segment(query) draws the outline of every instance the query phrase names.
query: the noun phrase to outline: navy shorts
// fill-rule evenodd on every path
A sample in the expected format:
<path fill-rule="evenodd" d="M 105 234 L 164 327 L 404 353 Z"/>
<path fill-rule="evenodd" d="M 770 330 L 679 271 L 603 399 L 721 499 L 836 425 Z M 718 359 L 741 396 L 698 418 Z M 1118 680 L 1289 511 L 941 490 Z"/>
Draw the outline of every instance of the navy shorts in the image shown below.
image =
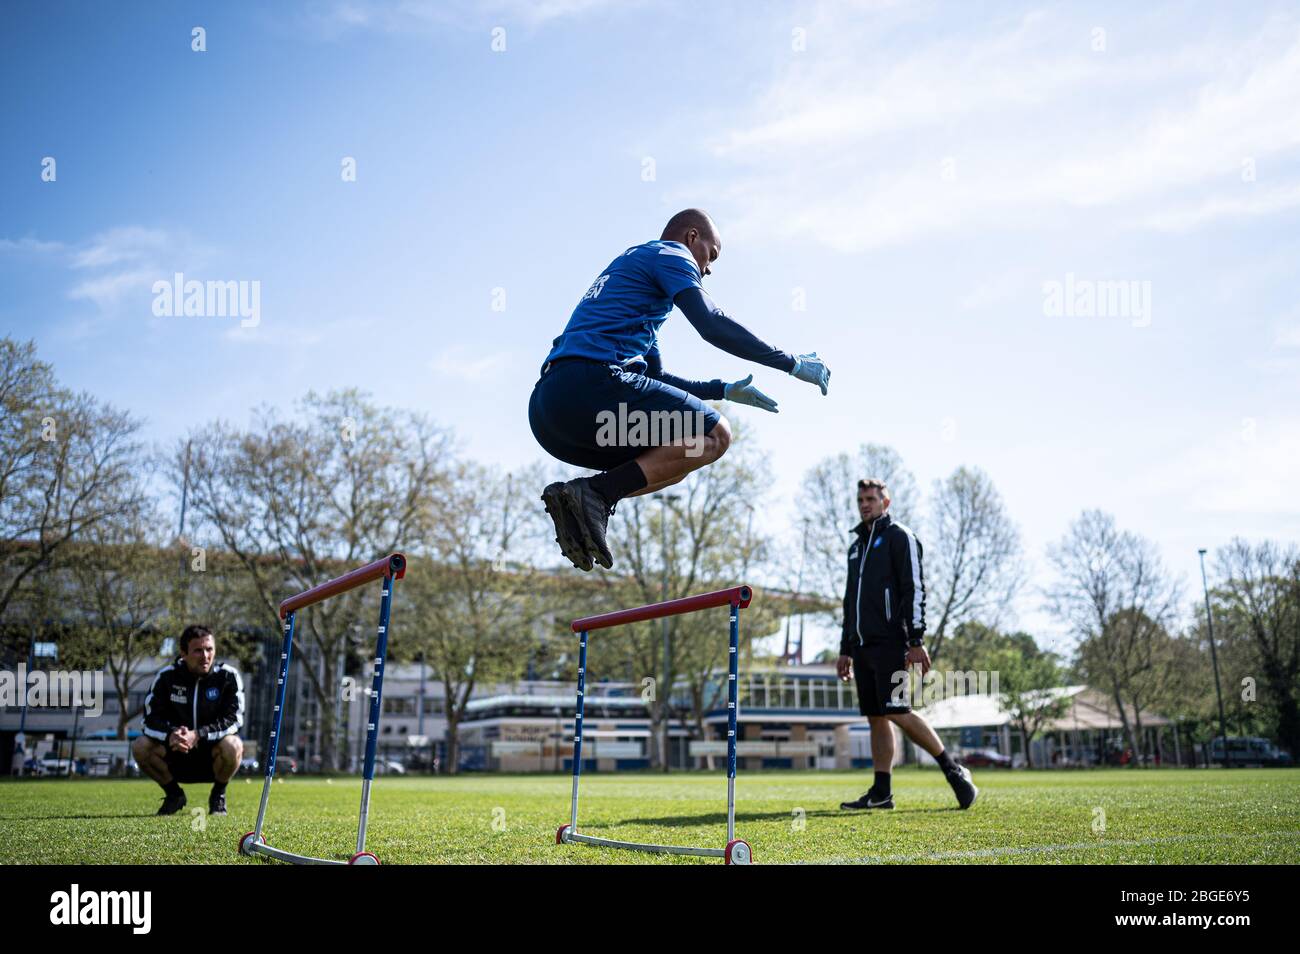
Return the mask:
<path fill-rule="evenodd" d="M 212 755 L 214 744 L 200 739 L 188 753 L 181 753 L 168 749 L 165 760 L 175 781 L 182 784 L 191 783 L 215 782 L 215 778 Z"/>
<path fill-rule="evenodd" d="M 853 672 L 861 715 L 882 716 L 910 712 L 910 686 L 907 677 L 907 646 L 902 641 L 866 644 L 852 649 Z"/>
<path fill-rule="evenodd" d="M 721 415 L 692 394 L 653 378 L 613 365 L 582 359 L 564 359 L 550 363 L 534 387 L 529 404 L 529 422 L 537 442 L 554 458 L 578 467 L 605 471 L 635 459 L 650 447 L 699 440 L 711 433 Z"/>

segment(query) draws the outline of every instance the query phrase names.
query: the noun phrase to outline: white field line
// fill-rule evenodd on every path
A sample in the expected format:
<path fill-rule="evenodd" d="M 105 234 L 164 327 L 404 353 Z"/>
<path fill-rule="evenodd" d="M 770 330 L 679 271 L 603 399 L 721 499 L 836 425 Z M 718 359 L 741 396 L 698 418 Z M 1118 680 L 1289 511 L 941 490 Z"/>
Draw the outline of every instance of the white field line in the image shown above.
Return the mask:
<path fill-rule="evenodd" d="M 1074 843 L 992 848 L 903 855 L 866 856 L 854 858 L 841 858 L 804 862 L 810 864 L 867 864 L 912 863 L 926 861 L 952 861 L 1048 854 L 1063 852 L 1131 847 L 1146 847 L 1203 841 L 1214 842 L 1249 839 L 1300 837 L 1300 830 L 1262 833 L 1188 835 L 1135 840 L 1111 840 L 1101 839 Z"/>

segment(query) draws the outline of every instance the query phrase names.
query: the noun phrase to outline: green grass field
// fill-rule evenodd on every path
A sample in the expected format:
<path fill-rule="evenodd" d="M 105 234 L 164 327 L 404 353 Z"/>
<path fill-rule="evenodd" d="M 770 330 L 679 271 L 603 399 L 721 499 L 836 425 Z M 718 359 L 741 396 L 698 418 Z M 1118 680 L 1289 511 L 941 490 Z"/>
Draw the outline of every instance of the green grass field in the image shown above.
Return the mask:
<path fill-rule="evenodd" d="M 904 769 L 895 774 L 895 811 L 843 814 L 837 806 L 869 785 L 866 772 L 743 773 L 738 780 L 737 832 L 752 845 L 757 863 L 1268 863 L 1300 864 L 1300 770 L 1101 770 L 1085 772 L 977 772 L 981 795 L 973 809 L 961 813 L 938 772 Z M 188 786 L 189 806 L 178 816 L 154 818 L 161 792 L 152 782 L 130 780 L 0 781 L 0 863 L 12 864 L 67 863 L 276 864 L 237 855 L 237 837 L 253 827 L 261 788 L 261 778 L 233 781 L 228 794 L 230 816 L 208 819 L 192 810 L 206 806 L 207 786 Z M 703 859 L 554 844 L 555 828 L 568 820 L 570 780 L 566 777 L 472 775 L 455 778 L 380 778 L 374 785 L 368 847 L 386 863 L 720 863 Z M 579 830 L 611 838 L 719 847 L 725 843 L 725 778 L 720 774 L 636 774 L 584 776 Z M 290 778 L 275 783 L 267 825 L 270 843 L 290 850 L 346 859 L 354 845 L 360 784 L 357 778 Z"/>

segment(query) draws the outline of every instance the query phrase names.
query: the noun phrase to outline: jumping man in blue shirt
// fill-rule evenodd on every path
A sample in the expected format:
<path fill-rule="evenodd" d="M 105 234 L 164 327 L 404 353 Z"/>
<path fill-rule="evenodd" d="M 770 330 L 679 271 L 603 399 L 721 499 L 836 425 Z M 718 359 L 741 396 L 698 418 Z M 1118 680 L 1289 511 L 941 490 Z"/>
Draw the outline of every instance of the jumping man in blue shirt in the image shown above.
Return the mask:
<path fill-rule="evenodd" d="M 550 484 L 542 493 L 562 554 L 580 569 L 590 570 L 595 562 L 608 569 L 614 564 L 606 540 L 608 518 L 619 499 L 652 493 L 682 480 L 689 472 L 717 461 L 727 450 L 732 434 L 727 420 L 703 401 L 726 400 L 776 412 L 778 404 L 752 385 L 753 374 L 736 382 L 686 380 L 664 371 L 657 341 L 658 330 L 676 305 L 705 340 L 727 353 L 790 374 L 827 392 L 830 372 L 815 352 L 796 356 L 769 346 L 725 314 L 704 292 L 701 281 L 721 252 L 719 231 L 705 212 L 689 208 L 671 217 L 659 240 L 633 246 L 611 262 L 586 291 L 545 360 L 529 404 L 529 422 L 539 444 L 551 455 L 571 465 L 601 471 L 595 476 Z"/>

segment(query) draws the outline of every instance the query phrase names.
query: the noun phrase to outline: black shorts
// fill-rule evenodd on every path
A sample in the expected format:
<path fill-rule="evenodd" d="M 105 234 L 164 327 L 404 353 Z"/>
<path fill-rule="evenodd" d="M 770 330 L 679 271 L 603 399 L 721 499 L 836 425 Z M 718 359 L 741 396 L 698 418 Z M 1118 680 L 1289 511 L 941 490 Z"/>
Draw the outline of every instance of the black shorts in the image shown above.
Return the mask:
<path fill-rule="evenodd" d="M 880 716 L 911 712 L 906 658 L 907 648 L 903 642 L 869 644 L 852 648 L 853 670 L 861 715 Z"/>
<path fill-rule="evenodd" d="M 711 432 L 721 416 L 695 396 L 659 380 L 609 364 L 582 359 L 566 359 L 551 363 L 534 387 L 529 404 L 529 423 L 537 441 L 549 455 L 574 466 L 604 471 L 636 459 L 650 447 L 702 439 Z"/>
<path fill-rule="evenodd" d="M 179 783 L 193 783 L 216 782 L 213 766 L 213 755 L 214 743 L 199 740 L 189 752 L 183 754 L 168 749 L 165 759 L 174 780 Z"/>

